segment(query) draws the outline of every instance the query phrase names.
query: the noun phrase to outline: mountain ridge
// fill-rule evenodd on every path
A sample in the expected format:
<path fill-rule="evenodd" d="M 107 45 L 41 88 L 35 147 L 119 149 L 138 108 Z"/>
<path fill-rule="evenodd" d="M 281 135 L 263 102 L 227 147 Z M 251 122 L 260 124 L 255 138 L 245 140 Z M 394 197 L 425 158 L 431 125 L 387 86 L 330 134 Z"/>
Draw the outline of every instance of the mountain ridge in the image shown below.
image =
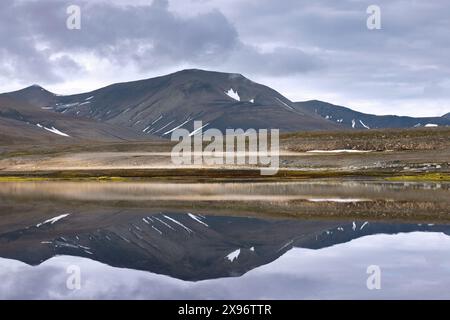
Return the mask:
<path fill-rule="evenodd" d="M 441 117 L 416 117 L 392 115 L 377 115 L 360 112 L 347 107 L 336 105 L 330 103 L 317 100 L 308 100 L 310 101 L 296 102 L 295 105 L 297 106 L 315 113 L 326 119 L 339 123 L 342 127 L 350 129 L 372 129 L 395 128 L 404 128 L 444 126 L 450 126 L 450 113 Z"/>
<path fill-rule="evenodd" d="M 39 107 L 77 117 L 82 117 L 127 127 L 145 134 L 167 137 L 167 133 L 179 126 L 193 131 L 193 120 L 201 120 L 209 127 L 224 131 L 229 128 L 279 129 L 286 132 L 306 130 L 329 130 L 338 129 L 337 125 L 301 108 L 295 109 L 291 101 L 276 91 L 268 87 L 254 82 L 240 74 L 234 74 L 193 69 L 187 69 L 172 74 L 148 79 L 114 84 L 89 92 L 65 96 L 58 96 L 39 89 L 28 87 L 25 91 L 18 91 L 7 94 L 28 102 L 39 101 Z M 32 97 L 30 91 L 41 97 Z"/>
<path fill-rule="evenodd" d="M 323 130 L 328 131 L 354 129 L 399 128 L 412 128 L 422 126 L 450 126 L 450 114 L 440 117 L 419 118 L 393 115 L 379 116 L 360 112 L 344 107 L 316 100 L 300 102 L 293 102 L 272 88 L 255 82 L 238 73 L 229 73 L 196 69 L 186 69 L 166 75 L 128 82 L 115 83 L 92 91 L 70 95 L 57 95 L 37 85 L 31 86 L 1 95 L 32 105 L 41 110 L 65 115 L 74 119 L 86 119 L 135 132 L 139 136 L 169 138 L 171 132 L 178 128 L 183 128 L 193 132 L 193 121 L 203 121 L 205 129 L 214 128 L 224 131 L 229 128 L 254 129 L 278 129 L 282 132 L 309 131 Z"/>
<path fill-rule="evenodd" d="M 36 143 L 40 142 L 51 143 L 71 143 L 89 140 L 98 141 L 121 141 L 142 140 L 143 138 L 135 132 L 125 128 L 120 128 L 106 123 L 102 123 L 89 119 L 79 119 L 59 113 L 53 112 L 45 108 L 39 108 L 26 102 L 14 99 L 11 95 L 0 95 L 0 142 L 7 142 L 8 144 L 23 143 Z"/>

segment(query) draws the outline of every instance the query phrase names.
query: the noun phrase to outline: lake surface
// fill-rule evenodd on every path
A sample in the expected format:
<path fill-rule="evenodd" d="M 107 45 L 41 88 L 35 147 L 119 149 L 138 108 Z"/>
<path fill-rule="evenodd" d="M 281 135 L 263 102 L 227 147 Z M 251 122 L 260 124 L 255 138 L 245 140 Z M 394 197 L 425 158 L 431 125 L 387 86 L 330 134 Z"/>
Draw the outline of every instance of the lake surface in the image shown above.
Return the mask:
<path fill-rule="evenodd" d="M 445 220 L 445 210 L 449 210 L 449 186 L 444 184 L 359 182 L 345 182 L 222 184 L 185 184 L 68 182 L 0 183 L 0 299 L 238 299 L 351 299 L 450 298 L 450 225 Z M 381 218 L 371 212 L 395 212 L 401 210 L 400 219 Z M 427 210 L 437 214 L 428 217 Z M 308 216 L 300 215 L 306 209 Z"/>

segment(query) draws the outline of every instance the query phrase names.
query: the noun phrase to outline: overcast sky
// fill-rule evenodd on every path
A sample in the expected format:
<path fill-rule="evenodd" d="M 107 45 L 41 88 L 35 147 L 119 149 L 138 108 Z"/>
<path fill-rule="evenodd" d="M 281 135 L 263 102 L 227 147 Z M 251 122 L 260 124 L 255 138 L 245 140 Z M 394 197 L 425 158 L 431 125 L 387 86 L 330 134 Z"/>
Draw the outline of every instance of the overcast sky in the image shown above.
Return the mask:
<path fill-rule="evenodd" d="M 0 91 L 9 91 L 33 84 L 39 84 L 56 93 L 62 94 L 88 91 L 113 83 L 157 76 L 187 68 L 195 68 L 240 73 L 255 81 L 271 86 L 293 101 L 319 99 L 370 113 L 430 116 L 441 115 L 450 111 L 450 1 L 444 0 L 281 0 L 95 0 L 86 1 L 72 0 L 2 0 L 0 14 Z M 366 25 L 368 5 L 377 4 L 381 10 L 381 30 L 369 30 Z M 69 30 L 66 26 L 68 5 L 79 5 L 81 9 L 81 30 Z"/>

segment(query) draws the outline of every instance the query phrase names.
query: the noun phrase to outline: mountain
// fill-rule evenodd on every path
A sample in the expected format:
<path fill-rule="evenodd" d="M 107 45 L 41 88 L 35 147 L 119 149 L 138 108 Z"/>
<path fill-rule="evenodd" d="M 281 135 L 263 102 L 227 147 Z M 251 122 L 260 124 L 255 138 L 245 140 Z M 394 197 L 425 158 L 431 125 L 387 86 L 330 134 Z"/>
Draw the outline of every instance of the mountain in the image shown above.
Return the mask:
<path fill-rule="evenodd" d="M 67 96 L 57 96 L 37 86 L 6 94 L 14 98 L 43 108 L 79 118 L 86 118 L 101 122 L 130 128 L 138 132 L 165 137 L 169 137 L 172 130 L 179 127 L 193 130 L 193 120 L 202 120 L 206 128 L 216 128 L 223 131 L 228 128 L 256 129 L 267 128 L 276 128 L 282 131 L 327 130 L 339 129 L 338 125 L 300 107 L 295 108 L 292 102 L 271 88 L 256 83 L 239 74 L 234 74 L 197 70 L 184 70 L 170 75 L 144 80 L 115 84 L 90 92 Z"/>
<path fill-rule="evenodd" d="M 83 140 L 110 141 L 137 140 L 147 138 L 128 128 L 121 128 L 107 123 L 103 123 L 89 119 L 72 117 L 72 116 L 54 112 L 44 107 L 38 107 L 27 102 L 13 98 L 13 95 L 0 95 L 0 142 L 6 142 L 10 144 L 33 143 L 41 142 L 48 143 L 71 143 Z M 39 95 L 28 94 L 29 90 L 25 90 L 26 97 L 35 102 L 42 101 Z M 45 95 L 49 93 L 37 89 Z"/>
<path fill-rule="evenodd" d="M 389 115 L 380 116 L 358 112 L 348 108 L 316 100 L 300 102 L 295 103 L 296 108 L 303 110 L 308 110 L 317 114 L 326 119 L 337 123 L 346 128 L 363 129 L 392 128 L 404 128 L 446 126 L 450 126 L 450 113 L 442 117 L 413 117 Z"/>
<path fill-rule="evenodd" d="M 194 120 L 201 120 L 205 126 L 205 130 L 209 128 L 217 128 L 224 132 L 227 128 L 256 129 L 279 129 L 283 132 L 323 130 L 386 128 L 408 128 L 428 126 L 450 126 L 450 114 L 441 117 L 419 118 L 389 115 L 380 116 L 358 112 L 348 108 L 314 100 L 294 103 L 271 88 L 254 82 L 239 74 L 227 73 L 190 69 L 159 77 L 143 80 L 115 84 L 86 93 L 64 96 L 56 95 L 36 85 L 17 91 L 4 94 L 0 96 L 22 102 L 43 112 L 63 115 L 75 124 L 79 121 L 92 121 L 98 127 L 102 124 L 111 128 L 117 127 L 120 138 L 147 137 L 157 136 L 167 138 L 176 128 L 184 128 L 192 132 Z M 69 130 L 71 125 L 67 122 L 63 129 Z M 110 136 L 110 130 L 105 127 L 102 131 L 106 130 Z M 48 123 L 49 129 L 53 123 Z M 99 136 L 96 132 L 93 137 Z"/>
<path fill-rule="evenodd" d="M 448 119 L 450 119 L 450 112 L 448 113 L 441 117 Z"/>

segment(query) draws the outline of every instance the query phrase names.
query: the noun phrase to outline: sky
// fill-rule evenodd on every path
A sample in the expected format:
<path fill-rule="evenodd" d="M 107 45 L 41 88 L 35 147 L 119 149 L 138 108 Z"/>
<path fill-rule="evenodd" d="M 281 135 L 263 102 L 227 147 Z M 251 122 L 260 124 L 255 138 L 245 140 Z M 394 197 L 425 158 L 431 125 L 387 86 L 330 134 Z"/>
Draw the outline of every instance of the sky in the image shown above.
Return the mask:
<path fill-rule="evenodd" d="M 16 90 L 36 83 L 57 94 L 70 94 L 89 91 L 114 83 L 154 77 L 188 68 L 196 68 L 242 74 L 254 81 L 270 86 L 293 101 L 316 99 L 350 107 L 362 112 L 419 116 L 440 116 L 450 111 L 450 1 L 444 0 L 427 1 L 419 0 L 163 0 L 2 0 L 0 15 L 0 92 Z M 81 8 L 81 29 L 67 29 L 68 9 L 72 4 Z M 366 11 L 371 4 L 380 7 L 381 29 L 368 29 L 367 21 L 371 14 Z"/>

